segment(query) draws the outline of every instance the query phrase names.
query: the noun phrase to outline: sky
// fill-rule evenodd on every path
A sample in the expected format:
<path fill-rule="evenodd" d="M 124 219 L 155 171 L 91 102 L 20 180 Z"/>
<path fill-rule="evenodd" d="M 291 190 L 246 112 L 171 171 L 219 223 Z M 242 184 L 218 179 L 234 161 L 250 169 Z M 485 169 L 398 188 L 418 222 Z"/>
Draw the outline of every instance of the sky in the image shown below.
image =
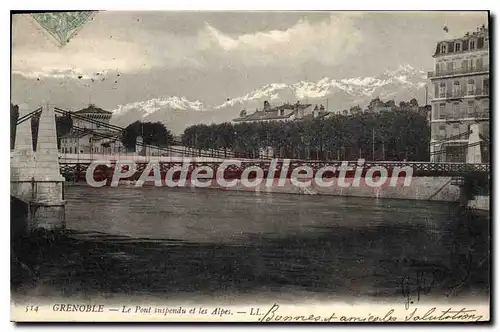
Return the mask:
<path fill-rule="evenodd" d="M 318 80 L 325 76 L 335 79 L 375 76 L 387 69 L 406 64 L 427 71 L 433 68 L 432 54 L 438 41 L 473 31 L 482 24 L 487 24 L 487 12 L 231 12 L 97 12 L 63 48 L 28 15 L 13 15 L 12 20 L 12 64 L 11 101 L 17 104 L 24 104 L 33 109 L 45 103 L 76 111 L 92 103 L 110 111 L 120 105 L 162 97 L 183 96 L 192 101 L 198 100 L 207 105 L 219 105 L 229 98 L 240 96 L 264 84 L 277 83 L 292 83 L 302 80 Z M 442 28 L 446 25 L 450 31 L 447 35 Z"/>

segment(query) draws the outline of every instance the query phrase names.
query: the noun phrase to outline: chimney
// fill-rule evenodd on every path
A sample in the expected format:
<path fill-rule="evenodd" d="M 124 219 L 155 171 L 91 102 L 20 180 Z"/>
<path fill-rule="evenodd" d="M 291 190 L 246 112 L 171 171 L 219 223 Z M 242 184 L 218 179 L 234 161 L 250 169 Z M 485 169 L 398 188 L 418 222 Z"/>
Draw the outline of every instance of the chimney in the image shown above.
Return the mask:
<path fill-rule="evenodd" d="M 266 101 L 268 100 L 264 101 L 264 111 L 268 111 L 270 109 L 270 105 L 268 101 Z"/>

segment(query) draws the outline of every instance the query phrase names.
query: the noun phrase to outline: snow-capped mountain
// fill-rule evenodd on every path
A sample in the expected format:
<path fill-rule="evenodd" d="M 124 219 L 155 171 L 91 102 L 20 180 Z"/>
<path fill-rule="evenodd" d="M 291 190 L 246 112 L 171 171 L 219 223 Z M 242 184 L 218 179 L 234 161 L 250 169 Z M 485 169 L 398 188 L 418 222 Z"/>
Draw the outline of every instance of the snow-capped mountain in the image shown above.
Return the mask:
<path fill-rule="evenodd" d="M 123 126 L 136 120 L 145 121 L 162 121 L 175 131 L 182 132 L 186 126 L 199 123 L 217 123 L 231 120 L 236 117 L 242 109 L 252 110 L 257 108 L 261 108 L 264 100 L 268 100 L 272 104 L 279 104 L 286 101 L 291 102 L 299 101 L 315 104 L 327 104 L 329 110 L 347 109 L 352 106 L 357 105 L 364 107 L 374 98 L 378 97 L 383 100 L 393 99 L 397 102 L 414 98 L 422 104 L 424 103 L 424 89 L 427 83 L 426 73 L 409 65 L 400 65 L 399 67 L 385 70 L 382 74 L 375 77 L 356 77 L 336 79 L 324 77 L 316 81 L 301 81 L 290 84 L 280 83 L 273 83 L 265 85 L 243 95 L 230 98 L 220 105 L 206 105 L 200 101 L 191 101 L 184 97 L 176 97 L 158 98 L 118 106 L 113 112 L 113 121 Z"/>
<path fill-rule="evenodd" d="M 417 70 L 409 65 L 403 65 L 393 70 L 386 70 L 383 74 L 378 77 L 359 77 L 340 79 L 332 79 L 325 77 L 315 82 L 305 81 L 300 81 L 291 85 L 274 83 L 263 86 L 243 96 L 231 99 L 222 104 L 215 107 L 215 109 L 238 106 L 244 107 L 248 103 L 254 101 L 261 101 L 265 99 L 270 101 L 277 100 L 285 101 L 310 99 L 314 100 L 319 99 L 329 99 L 330 105 L 333 109 L 352 106 L 350 102 L 366 99 L 366 105 L 373 98 L 379 97 L 382 99 L 392 98 L 403 99 L 407 99 L 406 93 L 402 94 L 402 92 L 417 91 L 425 87 L 427 83 L 426 73 L 422 70 Z M 346 94 L 345 98 L 337 99 L 331 97 L 341 97 L 342 94 Z M 410 99 L 416 97 L 411 95 Z"/>
<path fill-rule="evenodd" d="M 184 97 L 177 97 L 173 97 L 163 98 L 156 98 L 145 101 L 131 103 L 124 105 L 119 105 L 113 112 L 115 116 L 119 116 L 131 111 L 142 110 L 142 116 L 146 117 L 164 108 L 169 108 L 181 110 L 195 110 L 199 111 L 204 110 L 204 105 L 200 101 L 196 101 L 192 102 Z"/>

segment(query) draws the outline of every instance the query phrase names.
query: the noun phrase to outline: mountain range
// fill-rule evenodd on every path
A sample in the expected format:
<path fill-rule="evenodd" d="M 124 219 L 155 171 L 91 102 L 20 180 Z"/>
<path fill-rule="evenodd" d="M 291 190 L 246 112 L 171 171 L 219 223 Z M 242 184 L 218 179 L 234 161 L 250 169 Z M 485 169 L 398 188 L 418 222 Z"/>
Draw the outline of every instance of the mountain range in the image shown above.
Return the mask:
<path fill-rule="evenodd" d="M 408 101 L 415 97 L 420 104 L 425 104 L 425 88 L 428 82 L 426 72 L 405 64 L 393 69 L 388 69 L 374 77 L 358 77 L 335 79 L 324 77 L 316 81 L 301 81 L 290 84 L 280 83 L 272 83 L 259 87 L 254 90 L 243 95 L 227 99 L 224 103 L 217 105 L 207 105 L 198 100 L 192 101 L 184 97 L 170 96 L 135 102 L 124 105 L 119 105 L 113 112 L 112 122 L 119 125 L 125 126 L 135 121 L 161 121 L 176 134 L 180 134 L 188 126 L 202 123 L 206 124 L 230 121 L 239 116 L 240 110 L 247 109 L 247 114 L 258 108 L 262 108 L 263 103 L 266 99 L 273 105 L 278 105 L 284 102 L 294 102 L 299 101 L 303 103 L 322 104 L 329 110 L 347 109 L 358 104 L 363 108 L 374 98 L 378 97 L 384 101 L 394 99 L 397 103 L 402 100 Z"/>

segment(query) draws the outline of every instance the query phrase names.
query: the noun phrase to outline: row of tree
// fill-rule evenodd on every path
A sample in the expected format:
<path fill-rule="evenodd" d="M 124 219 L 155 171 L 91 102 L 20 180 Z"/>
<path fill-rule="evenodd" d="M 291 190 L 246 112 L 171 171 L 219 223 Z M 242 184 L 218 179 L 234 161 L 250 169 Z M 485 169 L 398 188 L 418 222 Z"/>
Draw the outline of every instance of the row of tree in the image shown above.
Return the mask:
<path fill-rule="evenodd" d="M 182 137 L 183 144 L 190 147 L 206 150 L 220 149 L 234 151 L 236 155 L 247 157 L 257 157 L 262 149 L 272 147 L 274 157 L 287 158 L 328 159 L 337 159 L 341 160 L 363 158 L 370 160 L 403 160 L 424 161 L 429 160 L 429 149 L 430 131 L 426 115 L 416 112 L 383 112 L 379 113 L 362 113 L 351 115 L 336 115 L 330 118 L 317 118 L 298 121 L 284 122 L 271 122 L 239 123 L 235 124 L 227 123 L 207 125 L 197 125 L 186 128 Z"/>

